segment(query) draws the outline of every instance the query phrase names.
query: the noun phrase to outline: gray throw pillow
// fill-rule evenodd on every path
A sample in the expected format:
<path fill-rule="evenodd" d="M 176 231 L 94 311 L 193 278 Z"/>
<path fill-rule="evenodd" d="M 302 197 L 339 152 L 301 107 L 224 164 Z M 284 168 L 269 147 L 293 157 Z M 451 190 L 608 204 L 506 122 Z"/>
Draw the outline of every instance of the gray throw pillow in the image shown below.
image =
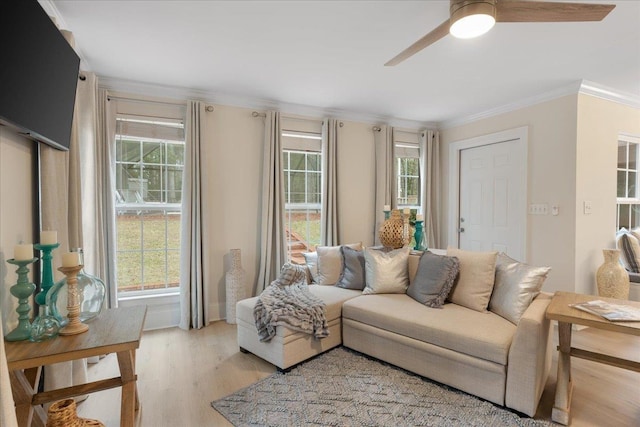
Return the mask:
<path fill-rule="evenodd" d="M 342 246 L 340 249 L 343 262 L 343 268 L 340 276 L 335 286 L 341 288 L 357 290 L 363 290 L 365 286 L 365 260 L 363 251 L 356 250 L 346 246 Z"/>
<path fill-rule="evenodd" d="M 438 255 L 425 251 L 420 258 L 416 274 L 412 282 L 407 290 L 407 295 L 419 302 L 429 307 L 437 308 L 441 308 L 450 291 L 459 272 L 459 260 L 455 257 Z"/>

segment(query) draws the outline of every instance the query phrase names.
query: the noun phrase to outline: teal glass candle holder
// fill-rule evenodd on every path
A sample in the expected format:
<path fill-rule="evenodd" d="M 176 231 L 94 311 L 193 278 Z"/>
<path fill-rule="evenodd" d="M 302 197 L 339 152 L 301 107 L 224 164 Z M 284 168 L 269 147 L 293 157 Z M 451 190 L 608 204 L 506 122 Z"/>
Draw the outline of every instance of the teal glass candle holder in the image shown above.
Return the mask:
<path fill-rule="evenodd" d="M 28 276 L 29 271 L 28 265 L 33 263 L 39 258 L 33 258 L 29 260 L 20 260 L 10 259 L 6 261 L 10 264 L 19 266 L 16 271 L 18 278 L 17 283 L 10 288 L 10 293 L 17 298 L 19 303 L 16 311 L 18 314 L 18 326 L 12 331 L 5 335 L 6 341 L 20 341 L 29 339 L 31 334 L 31 326 L 29 313 L 31 309 L 29 302 L 29 298 L 35 290 L 35 284 L 29 281 Z"/>
<path fill-rule="evenodd" d="M 421 251 L 427 250 L 427 246 L 425 243 L 425 236 L 423 232 L 423 221 L 415 220 L 415 231 L 414 235 L 415 243 L 414 250 Z"/>
<path fill-rule="evenodd" d="M 41 289 L 39 293 L 35 295 L 35 300 L 38 305 L 42 306 L 46 304 L 46 297 L 47 293 L 54 284 L 53 276 L 52 255 L 53 250 L 59 247 L 59 242 L 54 244 L 34 244 L 34 249 L 42 251 L 42 274 Z"/>

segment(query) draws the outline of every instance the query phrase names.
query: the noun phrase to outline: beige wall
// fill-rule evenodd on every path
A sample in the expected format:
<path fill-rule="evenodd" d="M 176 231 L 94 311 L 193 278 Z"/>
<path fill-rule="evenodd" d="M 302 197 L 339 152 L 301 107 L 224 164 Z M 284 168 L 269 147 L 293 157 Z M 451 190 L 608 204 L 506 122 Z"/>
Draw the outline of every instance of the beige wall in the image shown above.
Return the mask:
<path fill-rule="evenodd" d="M 560 206 L 560 215 L 527 215 L 527 262 L 536 265 L 549 265 L 552 269 L 543 289 L 547 291 L 565 290 L 596 295 L 595 272 L 603 260 L 601 249 L 614 247 L 616 190 L 617 139 L 619 133 L 640 135 L 640 109 L 630 107 L 584 94 L 567 96 L 468 124 L 443 130 L 441 134 L 445 183 L 445 199 L 448 194 L 448 167 L 449 143 L 522 126 L 528 126 L 528 203 L 544 203 Z M 448 204 L 445 200 L 443 232 L 448 229 Z M 592 214 L 584 214 L 583 201 L 592 201 Z M 638 291 L 632 290 L 632 299 L 639 299 Z"/>
<path fill-rule="evenodd" d="M 576 215 L 575 265 L 576 291 L 581 293 L 596 294 L 595 271 L 603 263 L 602 248 L 615 248 L 614 236 L 616 223 L 616 175 L 618 134 L 625 133 L 640 136 L 640 109 L 631 107 L 594 97 L 580 94 L 578 98 L 577 133 L 577 163 L 576 174 L 577 178 L 575 207 Z M 583 201 L 592 201 L 592 214 L 587 215 L 583 213 Z M 638 290 L 634 289 L 631 294 L 634 299 L 638 299 Z"/>
<path fill-rule="evenodd" d="M 26 243 L 33 243 L 32 202 L 32 190 L 34 182 L 34 174 L 32 170 L 32 163 L 35 143 L 19 135 L 7 127 L 0 126 L 0 309 L 2 316 L 2 323 L 5 335 L 17 326 L 17 299 L 10 294 L 9 288 L 17 282 L 16 267 L 5 262 L 13 257 L 14 246 L 22 240 Z M 28 277 L 33 277 L 31 272 Z"/>
<path fill-rule="evenodd" d="M 545 291 L 565 290 L 570 291 L 574 289 L 575 275 L 575 241 L 576 135 L 577 95 L 571 95 L 457 127 L 441 130 L 442 164 L 444 187 L 443 216 L 444 222 L 441 226 L 446 243 L 449 217 L 448 204 L 449 144 L 466 139 L 524 126 L 528 126 L 528 180 L 528 203 L 546 203 L 550 206 L 558 204 L 560 211 L 559 216 L 545 215 L 527 215 L 527 227 L 526 262 L 535 265 L 551 266 L 552 270 L 544 286 Z"/>
<path fill-rule="evenodd" d="M 214 111 L 205 113 L 202 150 L 203 172 L 203 191 L 205 266 L 205 279 L 210 291 L 209 297 L 211 320 L 225 318 L 225 273 L 229 266 L 228 254 L 231 248 L 241 248 L 242 264 L 247 276 L 247 295 L 252 293 L 256 281 L 259 262 L 262 184 L 262 165 L 264 130 L 264 118 L 253 118 L 251 109 L 214 105 Z M 361 241 L 367 245 L 373 244 L 374 204 L 374 152 L 372 124 L 345 122 L 339 130 L 338 159 L 338 179 L 340 183 L 338 202 L 340 222 L 339 237 L 341 242 Z"/>

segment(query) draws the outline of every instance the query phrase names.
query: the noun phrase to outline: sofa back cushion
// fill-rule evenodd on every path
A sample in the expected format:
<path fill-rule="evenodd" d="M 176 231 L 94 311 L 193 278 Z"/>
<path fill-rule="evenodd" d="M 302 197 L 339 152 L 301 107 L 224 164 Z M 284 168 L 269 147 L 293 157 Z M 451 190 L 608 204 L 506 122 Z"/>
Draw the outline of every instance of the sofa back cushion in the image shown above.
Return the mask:
<path fill-rule="evenodd" d="M 433 308 L 440 308 L 444 303 L 459 272 L 459 263 L 458 258 L 438 255 L 425 251 L 419 259 L 419 264 L 413 281 L 411 281 L 406 293 L 412 298 L 421 303 Z"/>
<path fill-rule="evenodd" d="M 460 271 L 457 279 L 449 296 L 449 300 L 454 303 L 478 311 L 486 311 L 489 303 L 495 280 L 495 267 L 498 252 L 485 252 L 461 250 L 450 246 L 447 250 L 447 255 L 457 257 L 460 265 Z"/>

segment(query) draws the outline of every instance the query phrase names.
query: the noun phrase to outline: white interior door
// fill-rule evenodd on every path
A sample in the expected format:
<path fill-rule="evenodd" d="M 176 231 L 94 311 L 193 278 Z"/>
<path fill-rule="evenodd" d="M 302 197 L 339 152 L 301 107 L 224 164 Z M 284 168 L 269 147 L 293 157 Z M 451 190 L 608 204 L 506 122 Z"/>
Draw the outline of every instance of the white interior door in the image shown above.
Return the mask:
<path fill-rule="evenodd" d="M 518 260 L 525 261 L 526 213 L 526 151 L 523 147 L 524 143 L 521 139 L 515 139 L 462 149 L 459 153 L 459 193 L 458 240 L 460 249 L 480 251 L 501 251 Z"/>

